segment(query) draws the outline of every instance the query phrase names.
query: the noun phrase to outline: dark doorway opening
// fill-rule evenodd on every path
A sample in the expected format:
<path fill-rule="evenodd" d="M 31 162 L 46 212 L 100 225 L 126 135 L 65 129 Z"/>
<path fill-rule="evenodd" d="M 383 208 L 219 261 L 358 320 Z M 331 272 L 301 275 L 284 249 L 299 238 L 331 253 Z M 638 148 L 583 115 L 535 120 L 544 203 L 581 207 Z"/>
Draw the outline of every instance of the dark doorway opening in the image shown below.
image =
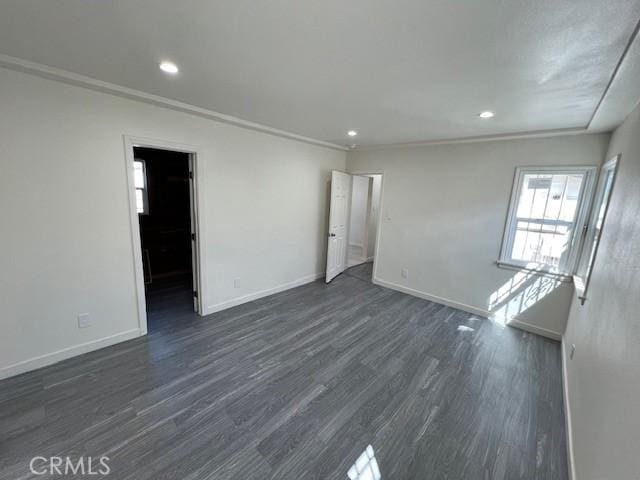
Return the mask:
<path fill-rule="evenodd" d="M 179 319 L 180 313 L 194 313 L 194 277 L 193 272 L 190 170 L 190 154 L 186 153 L 152 148 L 134 147 L 134 176 L 136 191 L 136 202 L 140 231 L 145 288 L 148 330 L 153 331 L 165 323 Z"/>

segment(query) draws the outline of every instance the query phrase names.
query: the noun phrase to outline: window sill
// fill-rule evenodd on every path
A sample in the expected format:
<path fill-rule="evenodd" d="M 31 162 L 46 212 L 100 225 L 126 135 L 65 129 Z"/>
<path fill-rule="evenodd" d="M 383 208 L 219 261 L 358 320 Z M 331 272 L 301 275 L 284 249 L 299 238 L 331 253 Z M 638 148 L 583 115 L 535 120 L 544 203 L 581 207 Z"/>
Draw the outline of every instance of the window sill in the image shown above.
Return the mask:
<path fill-rule="evenodd" d="M 575 289 L 576 296 L 580 302 L 581 305 L 584 305 L 587 299 L 585 295 L 586 293 L 586 283 L 584 279 L 578 275 L 574 275 L 573 278 Z"/>
<path fill-rule="evenodd" d="M 576 294 L 580 297 L 584 296 L 585 290 L 586 290 L 586 286 L 584 281 L 583 278 L 577 275 L 573 275 L 573 282 L 575 286 Z"/>
<path fill-rule="evenodd" d="M 534 275 L 547 277 L 552 278 L 564 283 L 572 283 L 573 281 L 572 275 L 552 272 L 546 270 L 531 268 L 518 264 L 509 262 L 502 261 L 498 260 L 495 264 L 500 268 L 518 271 L 523 271 L 528 272 Z"/>

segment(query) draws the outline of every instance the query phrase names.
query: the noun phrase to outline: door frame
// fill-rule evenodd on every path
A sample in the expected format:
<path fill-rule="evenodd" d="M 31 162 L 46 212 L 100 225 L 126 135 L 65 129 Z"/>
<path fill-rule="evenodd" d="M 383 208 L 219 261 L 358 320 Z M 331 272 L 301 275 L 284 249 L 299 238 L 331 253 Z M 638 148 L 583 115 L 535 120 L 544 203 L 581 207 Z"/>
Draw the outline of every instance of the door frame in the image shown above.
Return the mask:
<path fill-rule="evenodd" d="M 380 245 L 383 214 L 384 191 L 385 183 L 385 170 L 369 169 L 359 169 L 355 170 L 349 170 L 348 173 L 352 175 L 358 175 L 362 176 L 371 175 L 381 175 L 380 197 L 379 212 L 379 217 L 376 232 L 376 242 L 374 251 L 372 279 L 375 280 L 377 277 L 377 271 L 379 255 L 379 249 Z"/>
<path fill-rule="evenodd" d="M 190 198 L 191 210 L 191 217 L 196 237 L 192 247 L 195 258 L 193 275 L 195 283 L 194 288 L 197 292 L 196 313 L 201 316 L 207 314 L 204 299 L 206 290 L 204 270 L 205 266 L 205 250 L 200 247 L 207 244 L 205 240 L 202 212 L 206 211 L 203 202 L 204 197 L 202 181 L 202 151 L 199 147 L 175 142 L 129 135 L 124 135 L 125 161 L 125 168 L 126 172 L 133 255 L 134 279 L 136 290 L 139 330 L 141 335 L 147 334 L 147 323 L 146 300 L 142 257 L 141 238 L 135 195 L 134 170 L 134 147 L 152 148 L 179 152 L 189 154 L 189 161 L 193 175 Z"/>

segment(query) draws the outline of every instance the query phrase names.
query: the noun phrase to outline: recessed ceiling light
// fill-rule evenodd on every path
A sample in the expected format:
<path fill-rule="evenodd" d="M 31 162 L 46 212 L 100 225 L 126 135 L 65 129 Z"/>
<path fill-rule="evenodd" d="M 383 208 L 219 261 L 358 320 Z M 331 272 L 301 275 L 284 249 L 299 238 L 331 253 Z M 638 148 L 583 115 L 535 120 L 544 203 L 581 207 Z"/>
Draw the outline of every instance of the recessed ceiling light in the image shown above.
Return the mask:
<path fill-rule="evenodd" d="M 357 135 L 357 131 L 353 130 L 351 130 L 347 132 L 348 136 L 353 137 L 355 137 Z"/>
<path fill-rule="evenodd" d="M 494 115 L 495 115 L 493 111 L 484 111 L 479 114 L 480 119 L 481 118 L 486 119 L 494 117 Z"/>
<path fill-rule="evenodd" d="M 164 61 L 159 64 L 159 68 L 163 71 L 167 73 L 174 74 L 178 73 L 179 69 L 178 68 L 174 63 L 166 61 Z"/>

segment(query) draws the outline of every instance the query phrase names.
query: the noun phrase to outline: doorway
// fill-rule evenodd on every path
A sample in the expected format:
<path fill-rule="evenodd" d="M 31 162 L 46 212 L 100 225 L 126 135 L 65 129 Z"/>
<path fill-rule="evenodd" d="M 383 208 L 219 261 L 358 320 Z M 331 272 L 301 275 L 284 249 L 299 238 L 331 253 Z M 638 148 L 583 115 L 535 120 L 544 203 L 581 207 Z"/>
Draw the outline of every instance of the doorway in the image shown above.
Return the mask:
<path fill-rule="evenodd" d="M 374 257 L 379 216 L 382 175 L 378 174 L 371 174 L 367 175 L 353 175 L 349 236 L 347 258 L 347 267 L 374 261 Z"/>
<path fill-rule="evenodd" d="M 334 171 L 332 175 L 327 256 L 327 269 L 325 281 L 329 282 L 343 271 L 348 270 L 348 274 L 370 282 L 374 276 L 377 247 L 379 242 L 379 231 L 382 194 L 383 172 L 359 172 L 352 174 Z"/>
<path fill-rule="evenodd" d="M 372 281 L 380 207 L 380 199 L 382 180 L 382 174 L 363 174 L 353 176 L 349 234 L 347 258 L 348 274 L 367 281 Z"/>
<path fill-rule="evenodd" d="M 136 218 L 132 218 L 134 251 L 136 271 L 136 281 L 141 332 L 158 330 L 173 323 L 190 318 L 202 311 L 199 296 L 199 243 L 195 176 L 196 153 L 157 142 L 136 142 L 127 138 L 127 164 L 130 182 L 131 209 Z"/>

